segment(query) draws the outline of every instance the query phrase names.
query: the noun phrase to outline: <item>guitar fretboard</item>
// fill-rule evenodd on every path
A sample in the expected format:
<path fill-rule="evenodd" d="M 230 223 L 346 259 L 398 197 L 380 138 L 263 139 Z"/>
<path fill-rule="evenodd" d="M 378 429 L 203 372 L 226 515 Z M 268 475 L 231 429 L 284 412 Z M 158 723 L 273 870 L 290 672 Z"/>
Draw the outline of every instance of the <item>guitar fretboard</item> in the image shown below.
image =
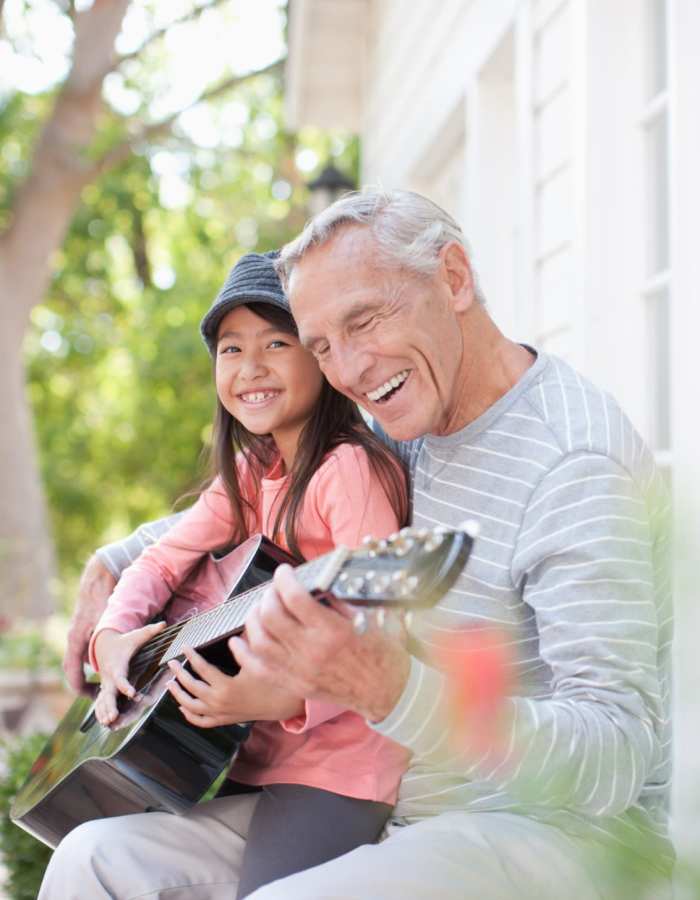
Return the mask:
<path fill-rule="evenodd" d="M 261 598 L 270 582 L 261 585 L 228 599 L 218 606 L 196 616 L 185 623 L 160 660 L 159 665 L 163 666 L 169 661 L 181 655 L 185 646 L 196 648 L 240 629 L 244 624 L 251 610 Z M 296 577 L 309 592 L 317 587 L 319 575 L 328 564 L 328 554 L 296 567 L 294 571 Z"/>

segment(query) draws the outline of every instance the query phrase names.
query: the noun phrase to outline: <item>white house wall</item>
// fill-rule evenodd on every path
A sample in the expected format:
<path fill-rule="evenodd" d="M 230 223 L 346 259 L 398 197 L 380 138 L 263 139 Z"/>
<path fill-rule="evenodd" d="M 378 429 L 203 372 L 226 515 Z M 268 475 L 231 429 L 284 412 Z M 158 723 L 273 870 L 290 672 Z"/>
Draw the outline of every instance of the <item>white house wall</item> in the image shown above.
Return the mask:
<path fill-rule="evenodd" d="M 531 102 L 516 110 L 513 58 L 519 5 L 509 0 L 446 0 L 442 3 L 375 0 L 367 65 L 362 174 L 363 183 L 410 187 L 428 194 L 461 221 L 470 240 L 486 297 L 499 324 L 512 335 L 556 351 L 582 365 L 571 288 L 576 210 L 572 102 L 572 14 L 567 1 L 536 3 L 529 21 L 533 73 Z M 524 129 L 533 148 L 533 171 L 526 200 L 534 230 L 534 245 L 517 244 L 527 229 L 517 208 L 517 183 L 522 176 L 516 156 L 517 132 Z M 534 283 L 517 285 L 517 253 L 533 254 L 530 267 Z M 494 55 L 503 56 L 506 44 L 512 62 L 502 61 L 503 77 L 489 72 Z"/>

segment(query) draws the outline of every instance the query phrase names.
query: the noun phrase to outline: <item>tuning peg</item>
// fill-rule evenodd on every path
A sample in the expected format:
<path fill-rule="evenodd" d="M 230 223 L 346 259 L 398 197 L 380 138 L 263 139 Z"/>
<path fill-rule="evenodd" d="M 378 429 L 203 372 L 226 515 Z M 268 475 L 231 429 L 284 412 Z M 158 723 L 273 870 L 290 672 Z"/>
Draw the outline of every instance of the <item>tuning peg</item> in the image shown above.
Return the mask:
<path fill-rule="evenodd" d="M 366 614 L 363 610 L 358 610 L 353 617 L 353 630 L 358 635 L 362 635 L 368 630 L 368 618 Z"/>
<path fill-rule="evenodd" d="M 423 547 L 426 552 L 431 552 L 441 545 L 444 540 L 444 534 L 436 531 L 433 531 L 425 540 Z"/>
<path fill-rule="evenodd" d="M 399 583 L 398 590 L 399 596 L 404 597 L 410 596 L 418 585 L 418 578 L 415 576 L 408 576 L 407 578 Z"/>
<path fill-rule="evenodd" d="M 473 539 L 477 538 L 481 530 L 480 525 L 476 520 L 463 520 L 458 527 Z"/>
<path fill-rule="evenodd" d="M 366 535 L 362 540 L 361 545 L 362 549 L 366 551 L 369 557 L 373 558 L 377 556 L 377 551 L 379 543 L 372 535 Z"/>
<path fill-rule="evenodd" d="M 366 580 L 364 576 L 360 575 L 355 575 L 348 580 L 346 589 L 347 589 L 348 594 L 356 596 L 362 594 L 366 585 Z"/>
<path fill-rule="evenodd" d="M 368 573 L 369 589 L 373 594 L 383 594 L 390 588 L 392 579 L 388 573 L 373 573 L 373 577 L 370 582 Z"/>
<path fill-rule="evenodd" d="M 407 555 L 415 545 L 415 542 L 413 538 L 407 535 L 404 536 L 400 535 L 392 542 L 392 549 L 396 557 L 402 557 Z"/>

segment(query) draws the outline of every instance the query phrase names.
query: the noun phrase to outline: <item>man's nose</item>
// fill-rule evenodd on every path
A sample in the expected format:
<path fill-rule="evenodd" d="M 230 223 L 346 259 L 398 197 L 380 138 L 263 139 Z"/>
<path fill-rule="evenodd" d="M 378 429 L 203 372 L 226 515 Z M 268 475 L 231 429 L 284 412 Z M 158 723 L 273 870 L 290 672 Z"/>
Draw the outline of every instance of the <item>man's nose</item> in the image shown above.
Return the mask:
<path fill-rule="evenodd" d="M 328 372 L 329 380 L 337 382 L 341 390 L 355 393 L 359 393 L 372 387 L 364 383 L 365 376 L 372 364 L 373 358 L 366 348 L 353 342 L 340 342 L 333 348 L 332 357 L 333 378 Z"/>

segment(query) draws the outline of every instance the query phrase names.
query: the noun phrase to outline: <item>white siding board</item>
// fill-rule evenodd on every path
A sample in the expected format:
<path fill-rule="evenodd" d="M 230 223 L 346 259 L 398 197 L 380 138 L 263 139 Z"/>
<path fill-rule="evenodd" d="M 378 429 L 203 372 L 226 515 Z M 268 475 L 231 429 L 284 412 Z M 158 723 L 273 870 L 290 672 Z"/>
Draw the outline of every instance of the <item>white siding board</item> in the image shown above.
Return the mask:
<path fill-rule="evenodd" d="M 539 188 L 537 198 L 537 255 L 540 260 L 552 253 L 566 241 L 571 240 L 574 226 L 574 199 L 571 167 L 567 166 L 559 171 Z"/>
<path fill-rule="evenodd" d="M 571 248 L 567 244 L 561 250 L 545 260 L 538 266 L 537 279 L 538 307 L 538 330 L 542 335 L 568 329 L 572 326 L 572 307 L 575 297 L 573 289 L 574 269 Z"/>
<path fill-rule="evenodd" d="M 534 99 L 537 105 L 542 103 L 556 92 L 567 81 L 570 71 L 571 48 L 570 31 L 570 3 L 566 3 L 549 21 L 536 37 L 534 85 L 535 94 Z"/>
<path fill-rule="evenodd" d="M 434 140 L 459 104 L 470 81 L 489 56 L 513 20 L 517 0 L 461 0 L 447 0 L 439 4 L 419 4 L 422 16 L 413 41 L 401 44 L 400 53 L 403 59 L 403 69 L 395 55 L 399 50 L 389 47 L 382 65 L 394 72 L 392 79 L 382 83 L 381 87 L 371 78 L 369 84 L 362 172 L 363 181 L 373 183 L 379 181 L 387 186 L 404 183 L 425 156 Z M 377 66 L 375 53 L 380 45 L 379 37 L 372 48 L 373 68 Z M 386 24 L 378 26 L 380 32 Z"/>
<path fill-rule="evenodd" d="M 556 355 L 562 358 L 568 362 L 572 362 L 575 354 L 576 341 L 573 333 L 571 329 L 567 329 L 550 335 L 542 335 L 538 337 L 536 342 L 537 346 L 548 353 Z"/>
<path fill-rule="evenodd" d="M 534 0 L 533 5 L 533 22 L 535 31 L 539 30 L 548 24 L 564 4 L 567 0 Z"/>
<path fill-rule="evenodd" d="M 572 159 L 572 121 L 571 98 L 569 90 L 565 88 L 557 94 L 539 110 L 535 117 L 535 148 L 537 164 L 536 174 L 539 182 L 543 180 Z"/>
<path fill-rule="evenodd" d="M 459 221 L 462 217 L 465 161 L 465 147 L 463 137 L 460 142 L 454 145 L 451 151 L 446 157 L 443 153 L 441 163 L 428 174 L 416 173 L 413 182 L 409 182 L 407 186 L 429 197 Z"/>

